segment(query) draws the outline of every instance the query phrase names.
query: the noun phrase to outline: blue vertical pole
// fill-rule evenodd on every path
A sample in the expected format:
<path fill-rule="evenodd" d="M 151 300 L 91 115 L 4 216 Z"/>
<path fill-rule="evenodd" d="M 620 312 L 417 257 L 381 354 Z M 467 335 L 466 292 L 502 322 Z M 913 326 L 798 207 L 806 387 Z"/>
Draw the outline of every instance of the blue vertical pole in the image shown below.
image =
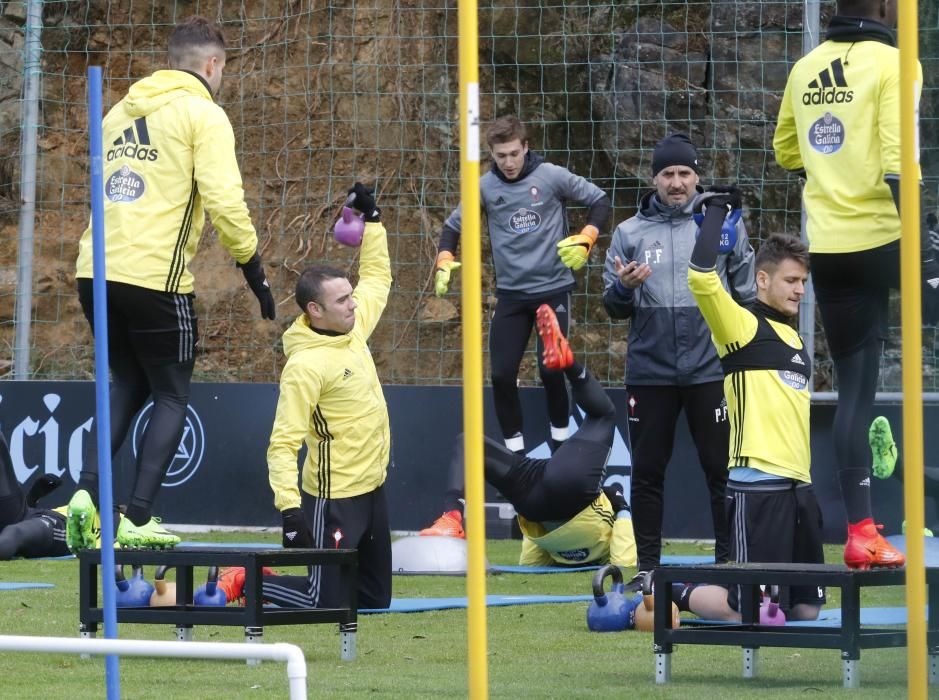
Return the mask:
<path fill-rule="evenodd" d="M 104 209 L 102 111 L 102 75 L 100 66 L 89 66 L 88 71 L 88 91 L 91 176 L 90 186 L 92 221 L 96 406 L 97 423 L 96 430 L 99 464 L 99 512 L 101 528 L 101 570 L 105 638 L 117 639 L 115 566 L 113 544 L 114 537 L 109 398 L 109 378 L 106 273 L 104 238 Z M 109 654 L 106 658 L 106 684 L 108 700 L 120 700 L 119 672 L 119 657 Z"/>

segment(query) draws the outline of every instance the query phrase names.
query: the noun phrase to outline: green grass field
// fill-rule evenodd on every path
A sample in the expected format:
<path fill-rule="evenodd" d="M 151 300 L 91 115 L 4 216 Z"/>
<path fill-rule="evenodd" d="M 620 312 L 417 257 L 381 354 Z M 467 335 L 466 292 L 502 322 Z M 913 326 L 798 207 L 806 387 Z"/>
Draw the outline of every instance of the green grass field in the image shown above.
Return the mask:
<path fill-rule="evenodd" d="M 655 686 L 651 634 L 633 631 L 600 635 L 586 630 L 585 603 L 492 608 L 488 614 L 489 685 L 491 697 L 572 698 L 576 697 L 681 698 L 780 698 L 841 695 L 854 698 L 900 698 L 906 694 L 906 655 L 903 649 L 868 650 L 862 653 L 860 690 L 842 690 L 840 652 L 830 650 L 765 648 L 760 651 L 760 677 L 748 680 L 741 678 L 741 653 L 739 647 L 676 646 L 671 685 Z M 266 642 L 284 641 L 300 645 L 307 659 L 309 697 L 374 697 L 427 698 L 465 696 L 467 688 L 465 609 L 424 613 L 359 616 L 358 660 L 340 662 L 337 625 L 267 627 L 264 636 Z M 288 694 L 285 666 L 276 662 L 250 668 L 241 662 L 125 658 L 120 661 L 122 698 L 285 698 Z M 53 582 L 54 588 L 0 592 L 0 628 L 3 634 L 76 636 L 78 623 L 77 567 L 74 561 L 20 560 L 1 564 L 0 581 Z M 0 653 L 1 698 L 104 697 L 104 659 L 83 660 L 71 655 Z M 591 572 L 544 575 L 503 575 L 487 577 L 489 594 L 589 594 Z M 463 577 L 394 577 L 395 597 L 434 597 L 466 595 Z M 172 640 L 173 628 L 148 625 L 120 625 L 121 637 Z M 193 638 L 200 641 L 243 641 L 240 627 L 197 627 Z M 518 541 L 490 541 L 487 554 L 492 563 L 517 564 Z M 902 588 L 871 589 L 862 600 L 864 606 L 904 605 Z M 214 533 L 186 538 L 219 541 L 279 541 L 279 536 L 253 533 Z M 668 545 L 665 553 L 688 554 L 706 551 L 699 545 Z M 840 547 L 827 551 L 829 561 L 839 561 Z M 837 604 L 836 593 L 829 591 L 829 605 Z"/>

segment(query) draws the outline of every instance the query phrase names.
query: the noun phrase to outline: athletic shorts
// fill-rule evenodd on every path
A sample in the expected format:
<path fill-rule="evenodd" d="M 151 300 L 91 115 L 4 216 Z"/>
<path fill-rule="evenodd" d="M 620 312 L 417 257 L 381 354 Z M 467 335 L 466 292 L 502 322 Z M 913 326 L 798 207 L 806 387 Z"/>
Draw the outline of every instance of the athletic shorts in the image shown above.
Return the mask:
<path fill-rule="evenodd" d="M 889 289 L 899 289 L 899 240 L 876 248 L 851 253 L 821 254 L 814 253 L 810 256 L 812 280 L 830 352 L 836 358 L 850 355 L 869 343 L 884 340 L 887 334 Z"/>
<path fill-rule="evenodd" d="M 189 363 L 193 361 L 198 335 L 197 318 L 194 306 L 194 293 L 182 294 L 158 291 L 119 282 L 107 281 L 109 353 L 123 355 L 130 352 L 143 364 Z M 77 281 L 80 302 L 85 316 L 94 331 L 93 280 L 80 277 Z"/>
<path fill-rule="evenodd" d="M 319 498 L 301 491 L 303 513 L 310 526 L 316 548 L 358 549 L 358 608 L 386 608 L 390 605 L 392 593 L 390 528 L 384 485 L 374 491 L 354 497 L 329 499 Z M 345 607 L 349 602 L 346 591 L 340 587 L 339 567 L 326 565 L 311 567 L 309 589 L 314 607 Z"/>
<path fill-rule="evenodd" d="M 795 563 L 824 564 L 822 532 L 822 515 L 811 484 L 787 479 L 774 479 L 766 481 L 747 483 L 728 481 L 726 500 L 731 544 L 731 560 L 736 562 Z M 798 603 L 822 606 L 826 600 L 824 588 L 817 586 L 782 586 L 780 590 L 780 605 L 785 612 Z M 728 602 L 732 608 L 738 609 L 740 590 L 738 586 L 729 586 Z"/>

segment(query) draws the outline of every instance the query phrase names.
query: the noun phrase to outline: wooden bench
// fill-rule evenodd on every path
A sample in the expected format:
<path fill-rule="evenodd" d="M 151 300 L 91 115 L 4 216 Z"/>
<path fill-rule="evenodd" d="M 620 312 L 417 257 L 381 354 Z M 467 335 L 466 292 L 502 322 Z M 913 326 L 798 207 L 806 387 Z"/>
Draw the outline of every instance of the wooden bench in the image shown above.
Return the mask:
<path fill-rule="evenodd" d="M 674 644 L 740 645 L 743 649 L 743 677 L 755 677 L 757 673 L 757 650 L 762 646 L 840 649 L 841 653 L 844 688 L 856 688 L 860 685 L 859 666 L 861 649 L 906 646 L 906 629 L 862 627 L 860 623 L 860 592 L 862 587 L 879 586 L 901 586 L 905 584 L 905 571 L 901 569 L 852 570 L 844 566 L 800 564 L 748 563 L 719 565 L 667 566 L 656 569 L 653 576 L 655 596 L 654 633 L 655 673 L 656 683 L 663 684 L 671 680 L 671 661 Z M 824 586 L 828 588 L 839 588 L 841 592 L 841 626 L 833 627 L 803 623 L 798 625 L 764 626 L 759 624 L 760 584 Z M 705 583 L 741 586 L 740 608 L 742 623 L 671 627 L 672 583 Z M 929 592 L 928 635 L 930 684 L 939 681 L 939 573 L 939 569 L 926 569 Z"/>
<path fill-rule="evenodd" d="M 246 642 L 261 642 L 264 627 L 269 625 L 338 623 L 340 634 L 340 659 L 351 660 L 356 656 L 357 609 L 357 551 L 345 549 L 289 549 L 189 548 L 182 547 L 170 550 L 114 550 L 115 564 L 175 567 L 176 574 L 176 605 L 161 607 L 120 607 L 116 610 L 118 623 L 174 624 L 179 640 L 192 640 L 192 628 L 196 625 L 243 626 Z M 312 566 L 311 565 L 338 566 L 344 589 L 349 591 L 349 608 L 283 608 L 264 605 L 262 599 L 262 567 Z M 197 566 L 240 566 L 245 568 L 244 606 L 200 606 L 193 603 L 194 582 L 192 569 Z M 93 638 L 104 618 L 99 602 L 99 569 L 101 562 L 100 550 L 86 550 L 79 553 L 80 637 Z"/>

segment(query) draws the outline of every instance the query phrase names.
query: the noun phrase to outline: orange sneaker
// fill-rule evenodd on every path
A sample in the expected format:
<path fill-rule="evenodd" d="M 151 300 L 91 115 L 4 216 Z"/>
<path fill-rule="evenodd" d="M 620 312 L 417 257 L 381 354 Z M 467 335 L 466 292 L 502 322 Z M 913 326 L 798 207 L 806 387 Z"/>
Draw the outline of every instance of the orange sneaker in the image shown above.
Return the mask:
<path fill-rule="evenodd" d="M 562 370 L 573 365 L 574 357 L 567 340 L 561 332 L 555 313 L 549 305 L 543 304 L 536 310 L 536 326 L 544 346 L 543 357 L 543 363 L 546 368 L 554 370 Z"/>
<path fill-rule="evenodd" d="M 849 568 L 866 570 L 873 567 L 896 568 L 904 566 L 905 562 L 905 556 L 882 537 L 878 531 L 884 527 L 880 524 L 875 524 L 870 517 L 857 523 L 848 523 L 848 536 L 844 551 L 844 561 Z"/>
<path fill-rule="evenodd" d="M 463 527 L 463 517 L 459 510 L 452 510 L 442 514 L 430 527 L 424 529 L 419 532 L 419 536 L 441 536 L 465 539 L 465 533 Z"/>
<path fill-rule="evenodd" d="M 244 603 L 244 595 L 243 591 L 245 583 L 246 575 L 244 567 L 226 567 L 218 574 L 218 588 L 224 592 L 226 596 L 227 602 L 231 603 L 237 601 L 243 605 Z M 269 567 L 262 567 L 262 575 L 266 576 L 271 575 L 276 575 L 274 570 Z"/>

